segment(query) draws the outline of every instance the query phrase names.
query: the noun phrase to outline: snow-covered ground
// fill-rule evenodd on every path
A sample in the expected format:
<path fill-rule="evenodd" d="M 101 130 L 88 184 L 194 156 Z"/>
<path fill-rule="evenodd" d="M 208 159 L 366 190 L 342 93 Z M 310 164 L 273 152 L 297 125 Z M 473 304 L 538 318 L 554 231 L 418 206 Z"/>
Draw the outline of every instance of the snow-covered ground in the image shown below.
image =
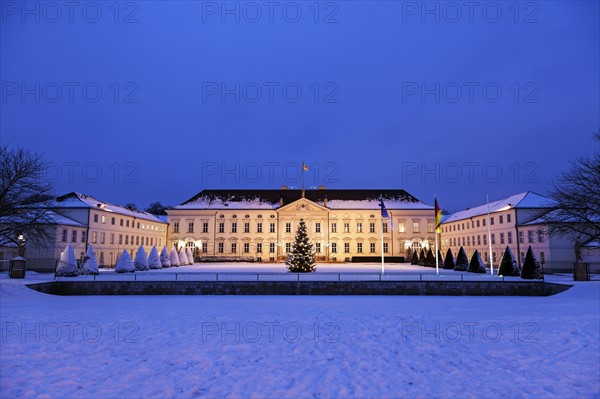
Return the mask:
<path fill-rule="evenodd" d="M 495 397 L 600 398 L 600 282 L 573 283 L 570 277 L 550 276 L 548 280 L 576 284 L 569 291 L 549 297 L 287 296 L 135 296 L 62 297 L 47 295 L 26 288 L 24 284 L 49 280 L 53 277 L 29 272 L 25 280 L 8 280 L 6 273 L 0 274 L 0 397 L 89 398 L 146 397 L 303 397 L 312 398 L 349 397 L 373 398 L 388 397 Z M 199 265 L 176 270 L 237 271 L 233 265 Z M 378 264 L 357 266 L 364 272 L 377 270 Z M 435 272 L 430 269 L 419 267 L 407 272 Z"/>

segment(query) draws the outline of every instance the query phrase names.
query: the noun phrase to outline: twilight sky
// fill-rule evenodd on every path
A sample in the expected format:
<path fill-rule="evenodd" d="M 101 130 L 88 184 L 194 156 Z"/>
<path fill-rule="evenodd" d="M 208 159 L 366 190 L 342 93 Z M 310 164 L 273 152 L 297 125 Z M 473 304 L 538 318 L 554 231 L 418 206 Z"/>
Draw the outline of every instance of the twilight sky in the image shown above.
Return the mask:
<path fill-rule="evenodd" d="M 600 9 L 598 1 L 474 2 L 349 1 L 168 2 L 164 1 L 51 3 L 1 0 L 0 5 L 0 142 L 41 152 L 51 164 L 47 178 L 55 182 L 57 195 L 76 190 L 115 203 L 133 202 L 143 207 L 156 200 L 175 206 L 205 188 L 277 188 L 282 185 L 300 187 L 300 163 L 303 159 L 310 167 L 305 176 L 305 187 L 324 185 L 330 188 L 401 188 L 432 205 L 434 192 L 443 208 L 454 211 L 499 198 L 529 189 L 544 194 L 551 180 L 570 165 L 568 160 L 591 151 L 591 133 L 600 127 Z"/>

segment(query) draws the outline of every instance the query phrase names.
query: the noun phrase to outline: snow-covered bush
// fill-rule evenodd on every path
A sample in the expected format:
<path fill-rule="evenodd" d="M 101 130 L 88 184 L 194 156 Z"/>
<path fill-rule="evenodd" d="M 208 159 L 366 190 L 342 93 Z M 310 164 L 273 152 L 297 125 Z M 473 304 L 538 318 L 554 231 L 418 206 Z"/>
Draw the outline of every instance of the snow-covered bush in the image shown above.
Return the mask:
<path fill-rule="evenodd" d="M 149 270 L 148 258 L 144 249 L 143 246 L 140 246 L 137 251 L 134 261 L 134 267 L 136 271 L 145 271 Z"/>
<path fill-rule="evenodd" d="M 135 272 L 134 264 L 129 253 L 126 249 L 124 249 L 121 255 L 116 264 L 115 268 L 115 272 L 118 273 L 122 273 Z"/>
<path fill-rule="evenodd" d="M 161 250 L 160 259 L 161 267 L 163 268 L 167 268 L 171 267 L 170 257 L 169 252 L 166 247 L 167 246 L 163 246 L 163 249 Z"/>
<path fill-rule="evenodd" d="M 473 273 L 486 273 L 486 270 L 481 257 L 480 253 L 476 250 L 475 250 L 470 261 L 468 272 Z"/>
<path fill-rule="evenodd" d="M 99 269 L 95 255 L 92 245 L 89 245 L 79 271 L 81 275 L 99 275 Z"/>
<path fill-rule="evenodd" d="M 162 265 L 161 266 L 160 256 L 156 247 L 157 246 L 153 246 L 149 255 L 148 260 L 149 269 L 161 269 Z"/>
<path fill-rule="evenodd" d="M 194 257 L 192 252 L 190 248 L 187 248 L 186 250 L 186 254 L 188 261 L 188 262 L 190 265 L 194 264 Z"/>
<path fill-rule="evenodd" d="M 188 265 L 189 263 L 186 253 L 184 248 L 182 247 L 179 252 L 178 257 L 179 255 L 179 261 L 180 265 Z"/>
<path fill-rule="evenodd" d="M 77 262 L 75 256 L 74 250 L 71 244 L 69 243 L 61 255 L 56 271 L 56 276 L 72 277 L 78 275 L 78 267 Z"/>
<path fill-rule="evenodd" d="M 520 272 L 517 261 L 508 245 L 503 254 L 499 267 L 498 274 L 504 276 L 519 276 Z"/>
<path fill-rule="evenodd" d="M 469 268 L 469 261 L 465 251 L 463 247 L 461 246 L 458 253 L 455 266 L 454 269 L 456 271 L 467 271 Z"/>
<path fill-rule="evenodd" d="M 169 256 L 170 258 L 170 262 L 171 266 L 176 266 L 174 267 L 180 266 L 180 262 L 178 254 L 176 250 L 173 245 Z"/>

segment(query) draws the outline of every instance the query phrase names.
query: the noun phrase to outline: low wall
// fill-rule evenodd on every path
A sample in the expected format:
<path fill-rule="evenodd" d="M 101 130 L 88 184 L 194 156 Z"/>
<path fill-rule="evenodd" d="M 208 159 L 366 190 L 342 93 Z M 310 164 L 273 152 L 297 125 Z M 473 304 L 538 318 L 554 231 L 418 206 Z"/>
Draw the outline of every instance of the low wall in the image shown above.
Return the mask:
<path fill-rule="evenodd" d="M 455 281 L 432 282 L 418 281 L 344 281 L 340 282 L 314 281 L 255 281 L 118 281 L 57 281 L 53 282 L 32 284 L 27 286 L 42 293 L 57 295 L 432 295 L 455 296 L 547 296 L 557 294 L 568 289 L 572 286 L 539 281 L 535 282 L 489 282 L 475 281 L 471 282 Z"/>

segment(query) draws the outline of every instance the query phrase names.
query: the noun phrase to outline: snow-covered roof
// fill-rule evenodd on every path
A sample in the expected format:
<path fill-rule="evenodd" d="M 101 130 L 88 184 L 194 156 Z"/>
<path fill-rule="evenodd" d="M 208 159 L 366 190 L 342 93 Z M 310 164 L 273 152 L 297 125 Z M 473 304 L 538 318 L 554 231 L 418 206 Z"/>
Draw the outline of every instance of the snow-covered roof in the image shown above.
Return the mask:
<path fill-rule="evenodd" d="M 204 190 L 189 200 L 175 207 L 175 209 L 237 209 L 274 210 L 298 200 L 302 197 L 302 190 Z M 403 190 L 395 190 L 385 189 L 381 190 L 323 189 L 316 190 L 305 190 L 305 198 L 319 205 L 332 209 L 379 209 L 379 198 L 383 198 L 386 208 L 391 210 L 410 209 L 420 209 L 433 210 L 433 207 L 422 202 Z"/>
<path fill-rule="evenodd" d="M 519 193 L 504 199 L 493 201 L 489 203 L 489 212 L 491 213 L 508 210 L 509 209 L 548 209 L 552 208 L 553 204 L 550 199 L 541 195 L 529 191 L 527 192 Z M 488 214 L 488 204 L 484 204 L 479 206 L 478 206 L 454 213 L 443 219 L 442 223 L 448 223 L 460 220 L 469 219 L 474 217 Z"/>
<path fill-rule="evenodd" d="M 74 220 L 50 210 L 33 210 L 23 209 L 21 212 L 0 218 L 0 224 L 4 224 L 8 223 L 15 224 L 30 224 L 53 225 L 55 224 L 60 225 L 65 225 L 79 227 L 86 227 L 86 226 Z"/>
<path fill-rule="evenodd" d="M 165 223 L 163 220 L 152 214 L 138 210 L 134 210 L 100 200 L 88 195 L 74 192 L 55 198 L 57 199 L 48 206 L 51 208 L 76 208 L 99 209 L 109 212 L 126 216 L 129 216 L 154 222 Z"/>

